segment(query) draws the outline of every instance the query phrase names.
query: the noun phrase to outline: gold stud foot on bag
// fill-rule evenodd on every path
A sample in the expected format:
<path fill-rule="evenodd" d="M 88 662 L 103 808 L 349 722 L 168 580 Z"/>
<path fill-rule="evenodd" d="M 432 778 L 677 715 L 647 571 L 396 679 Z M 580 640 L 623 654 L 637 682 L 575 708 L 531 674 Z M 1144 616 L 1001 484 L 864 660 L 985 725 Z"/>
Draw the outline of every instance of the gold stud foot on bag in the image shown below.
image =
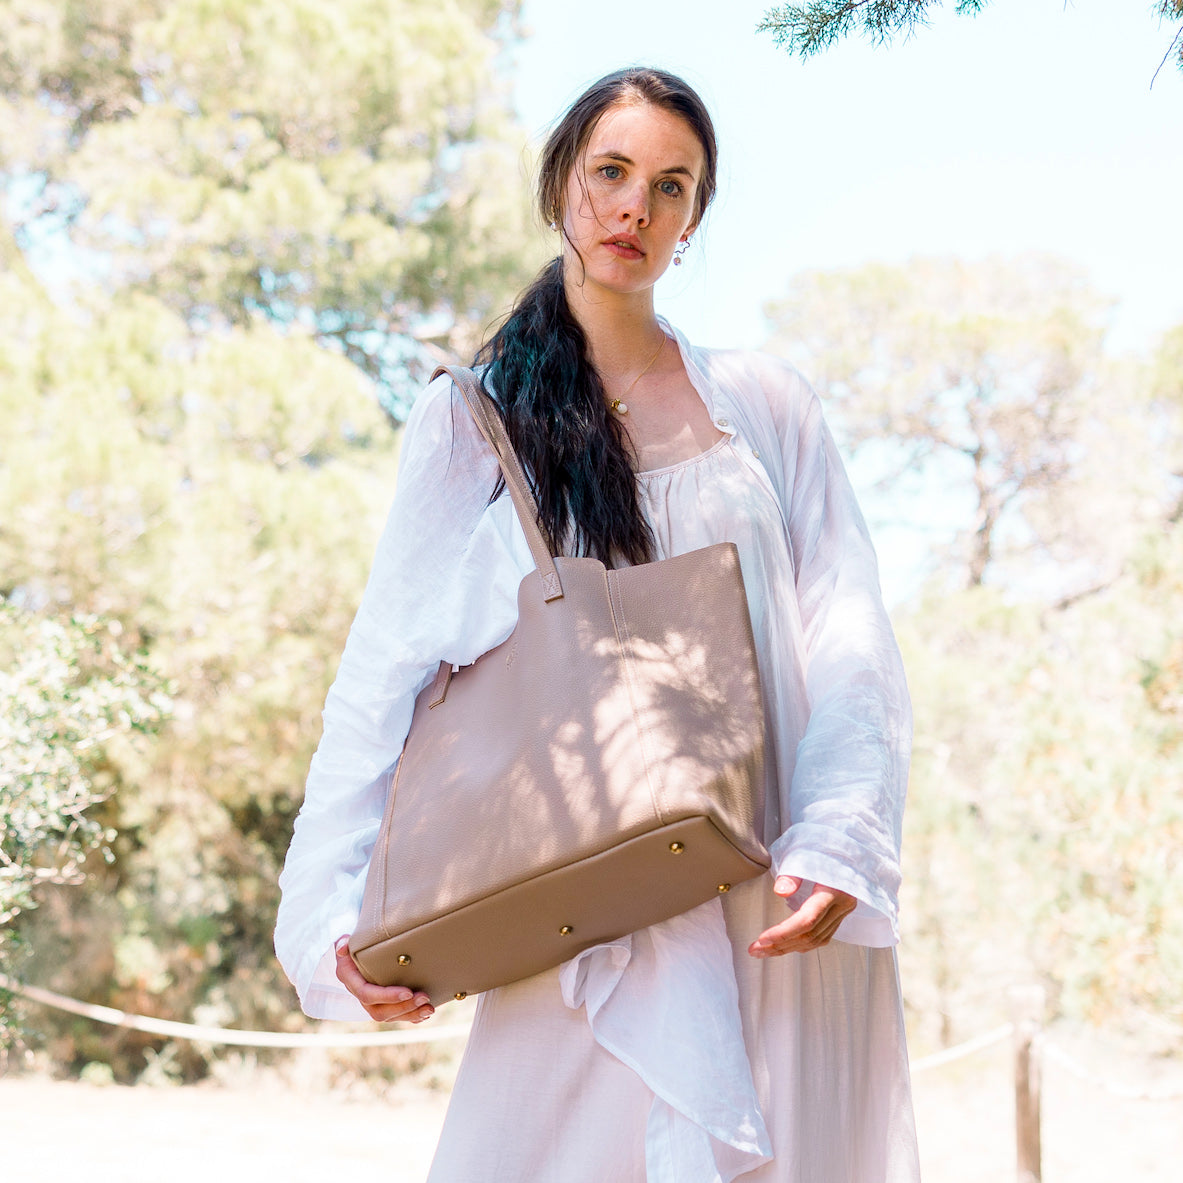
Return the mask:
<path fill-rule="evenodd" d="M 720 893 L 725 893 L 729 892 L 731 888 L 731 884 L 727 883 L 723 883 L 718 885 L 717 890 Z"/>
<path fill-rule="evenodd" d="M 573 927 L 569 925 L 564 925 L 559 930 L 560 935 L 567 936 L 572 935 L 573 931 Z"/>
<path fill-rule="evenodd" d="M 412 964 L 412 957 L 406 954 L 402 954 L 398 956 L 397 961 L 398 965 L 404 967 Z"/>
<path fill-rule="evenodd" d="M 685 848 L 683 843 L 677 841 L 670 843 L 669 848 L 670 851 L 675 854 L 680 854 L 684 852 Z"/>

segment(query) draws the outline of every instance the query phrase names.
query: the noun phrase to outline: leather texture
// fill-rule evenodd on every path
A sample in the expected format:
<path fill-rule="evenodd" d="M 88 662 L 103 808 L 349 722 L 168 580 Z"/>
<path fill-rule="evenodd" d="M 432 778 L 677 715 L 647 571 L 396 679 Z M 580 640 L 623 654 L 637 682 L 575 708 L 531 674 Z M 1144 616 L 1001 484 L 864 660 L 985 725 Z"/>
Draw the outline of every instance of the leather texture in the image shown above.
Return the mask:
<path fill-rule="evenodd" d="M 436 1004 L 541 972 L 589 947 L 683 912 L 770 867 L 754 821 L 763 816 L 764 714 L 753 637 L 736 547 L 726 542 L 661 561 L 613 570 L 591 557 L 552 557 L 538 527 L 536 506 L 496 409 L 475 383 L 471 371 L 448 368 L 499 461 L 538 568 L 521 580 L 518 624 L 506 641 L 461 670 L 444 663 L 418 699 L 370 863 L 361 912 L 349 949 L 369 980 L 423 989 Z"/>

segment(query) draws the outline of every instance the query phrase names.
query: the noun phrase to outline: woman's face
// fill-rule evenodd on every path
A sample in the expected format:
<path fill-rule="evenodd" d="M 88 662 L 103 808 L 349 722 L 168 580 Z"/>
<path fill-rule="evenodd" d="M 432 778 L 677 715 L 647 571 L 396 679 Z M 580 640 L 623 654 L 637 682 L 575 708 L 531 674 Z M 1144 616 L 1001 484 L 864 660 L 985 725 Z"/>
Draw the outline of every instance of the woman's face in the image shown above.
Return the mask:
<path fill-rule="evenodd" d="M 691 126 L 679 116 L 646 103 L 627 103 L 609 108 L 596 124 L 584 154 L 567 179 L 563 225 L 567 263 L 583 262 L 573 273 L 589 284 L 623 294 L 650 289 L 668 266 L 676 248 L 695 228 L 695 196 L 704 165 L 703 147 Z"/>

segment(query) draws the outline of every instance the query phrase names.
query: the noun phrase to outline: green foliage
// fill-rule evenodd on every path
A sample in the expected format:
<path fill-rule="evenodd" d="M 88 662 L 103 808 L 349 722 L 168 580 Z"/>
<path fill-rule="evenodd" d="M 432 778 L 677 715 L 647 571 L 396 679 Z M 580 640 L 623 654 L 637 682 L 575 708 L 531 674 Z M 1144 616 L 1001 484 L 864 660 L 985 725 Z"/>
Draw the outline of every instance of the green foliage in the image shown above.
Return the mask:
<path fill-rule="evenodd" d="M 146 733 L 156 728 L 168 709 L 165 685 L 142 660 L 128 657 L 115 642 L 123 629 L 114 620 L 104 623 L 93 617 L 61 622 L 22 611 L 0 599 L 0 905 L 0 925 L 8 925 L 21 911 L 34 907 L 34 888 L 39 882 L 79 883 L 86 855 L 107 845 L 114 836 L 86 811 L 108 796 L 110 751 L 117 738 L 131 731 Z"/>
<path fill-rule="evenodd" d="M 1075 270 L 1049 258 L 968 262 L 934 259 L 797 276 L 785 300 L 770 307 L 776 345 L 816 377 L 846 439 L 857 453 L 874 451 L 889 494 L 911 480 L 927 490 L 920 514 L 939 496 L 968 506 L 959 547 L 896 622 L 915 707 L 916 741 L 905 830 L 904 944 L 906 996 L 918 1044 L 948 1044 L 1005 1018 L 1005 987 L 1034 978 L 1045 982 L 1054 1012 L 1099 1022 L 1150 1011 L 1183 1020 L 1183 811 L 1177 789 L 1183 775 L 1183 641 L 1177 614 L 1183 590 L 1183 527 L 1179 512 L 1183 446 L 1183 334 L 1172 331 L 1149 359 L 1108 360 L 1102 350 L 1106 305 Z"/>
<path fill-rule="evenodd" d="M 854 32 L 860 32 L 877 45 L 888 43 L 897 34 L 911 35 L 917 27 L 927 23 L 929 10 L 941 5 L 942 0 L 812 0 L 804 5 L 786 5 L 769 10 L 758 26 L 758 31 L 773 32 L 776 43 L 805 58 L 822 51 Z M 956 0 L 955 11 L 959 14 L 977 14 L 988 0 Z"/>
<path fill-rule="evenodd" d="M 960 488 L 973 514 L 959 538 L 956 562 L 970 586 L 981 583 L 992 566 L 1008 555 L 1030 568 L 1034 551 L 1078 580 L 1108 577 L 1113 559 L 1094 537 L 1098 512 L 1124 546 L 1124 521 L 1133 512 L 1125 499 L 1110 497 L 1105 507 L 1084 493 L 1113 449 L 1125 445 L 1122 410 L 1109 395 L 1101 348 L 1108 307 L 1075 269 L 1055 258 L 1029 256 L 972 263 L 940 258 L 797 275 L 786 298 L 766 307 L 776 331 L 773 346 L 799 359 L 838 412 L 853 449 L 888 441 L 894 470 L 936 471 Z M 1090 517 L 1074 535 L 1075 549 L 1068 548 L 1065 521 Z"/>
<path fill-rule="evenodd" d="M 1174 507 L 1169 517 L 1176 522 L 1183 518 L 1183 324 L 1166 334 L 1150 363 L 1147 395 L 1151 414 L 1155 416 L 1159 436 L 1167 453 L 1166 468 L 1170 475 Z"/>
<path fill-rule="evenodd" d="M 35 909 L 14 917 L 11 935 L 31 947 L 27 977 L 76 996 L 170 1017 L 283 1029 L 303 1023 L 271 950 L 278 875 L 320 725 L 319 715 L 393 490 L 398 438 L 393 422 L 440 354 L 469 352 L 482 328 L 535 267 L 519 133 L 511 117 L 501 54 L 515 32 L 516 0 L 348 0 L 329 6 L 297 0 L 102 0 L 0 1 L 0 185 L 12 227 L 0 226 L 0 591 L 49 620 L 98 617 L 175 686 L 171 716 L 158 734 L 109 758 L 78 831 L 71 887 L 43 881 Z M 109 1064 L 119 1079 L 202 1074 L 209 1049 L 160 1049 L 160 1041 L 45 1015 L 44 1029 L 59 1065 Z M 108 857 L 81 860 L 92 824 Z"/>
<path fill-rule="evenodd" d="M 140 655 L 130 655 L 118 644 L 122 629 L 118 621 L 89 617 L 60 620 L 22 610 L 0 597 L 0 964 L 11 972 L 20 949 L 20 931 L 14 921 L 37 905 L 38 889 L 48 884 L 77 885 L 84 882 L 87 857 L 97 852 L 110 861 L 115 832 L 103 824 L 95 809 L 115 788 L 125 753 L 137 747 L 132 738 L 156 732 L 169 711 L 168 687 Z M 0 1042 L 13 1036 L 7 1010 L 0 1007 Z"/>
<path fill-rule="evenodd" d="M 1183 890 L 1183 806 L 1176 791 L 1183 773 L 1183 634 L 1176 620 L 1183 583 L 1183 536 L 1177 528 L 1146 540 L 1121 578 L 1103 592 L 1051 609 L 1036 603 L 1007 603 L 997 589 L 979 588 L 931 599 L 902 615 L 899 626 L 916 707 L 917 740 L 906 827 L 905 950 L 909 999 L 917 1026 L 936 1042 L 949 1042 L 1006 1013 L 998 1005 L 1006 986 L 1035 976 L 1047 984 L 1054 1011 L 1100 1023 L 1137 1010 L 1183 1020 Z"/>
<path fill-rule="evenodd" d="M 293 1022 L 293 999 L 270 953 L 277 878 L 319 724 L 319 712 L 361 590 L 378 531 L 393 489 L 397 438 L 359 371 L 338 355 L 264 320 L 197 338 L 183 321 L 147 295 L 132 294 L 93 308 L 84 322 L 39 300 L 35 285 L 8 274 L 0 313 L 0 432 L 9 443 L 0 462 L 0 565 L 6 592 L 43 611 L 95 614 L 115 623 L 174 685 L 172 718 L 152 743 L 122 752 L 96 817 L 110 838 L 110 863 L 89 864 L 90 879 L 68 895 L 48 888 L 38 911 L 18 920 L 32 949 L 29 978 L 78 996 L 168 1016 L 277 1027 Z M 69 1062 L 110 1061 L 122 1080 L 142 1072 L 152 1041 L 49 1020 L 58 1053 Z M 203 1072 L 204 1060 L 190 1049 L 177 1062 L 181 1073 Z"/>
<path fill-rule="evenodd" d="M 1155 0 L 1153 8 L 1158 14 L 1161 21 L 1169 22 L 1183 20 L 1183 0 Z M 1181 24 L 1163 58 L 1163 65 L 1174 55 L 1179 68 L 1183 70 L 1183 24 Z"/>
<path fill-rule="evenodd" d="M 309 0 L 211 0 L 197 5 L 154 0 L 112 0 L 96 5 L 51 0 L 34 6 L 8 0 L 0 8 L 0 163 L 19 211 L 18 240 L 33 251 L 62 233 L 107 279 L 157 297 L 195 329 L 249 325 L 258 312 L 344 354 L 374 380 L 392 410 L 404 410 L 439 349 L 468 353 L 482 327 L 522 283 L 534 259 L 520 162 L 523 141 L 509 119 L 507 92 L 496 71 L 496 58 L 516 14 L 516 0 L 465 0 L 444 6 L 426 0 L 344 0 L 329 6 Z"/>
<path fill-rule="evenodd" d="M 898 34 L 908 38 L 919 28 L 927 24 L 931 10 L 942 6 L 942 0 L 810 0 L 803 4 L 788 4 L 768 10 L 756 30 L 772 33 L 777 44 L 805 58 L 825 50 L 853 33 L 861 33 L 876 46 L 890 43 Z M 1164 22 L 1183 19 L 1183 0 L 1154 0 L 1150 7 Z M 990 0 L 955 0 L 954 11 L 959 15 L 977 15 Z M 1183 27 L 1179 28 L 1163 60 L 1176 56 L 1179 67 L 1183 70 Z"/>

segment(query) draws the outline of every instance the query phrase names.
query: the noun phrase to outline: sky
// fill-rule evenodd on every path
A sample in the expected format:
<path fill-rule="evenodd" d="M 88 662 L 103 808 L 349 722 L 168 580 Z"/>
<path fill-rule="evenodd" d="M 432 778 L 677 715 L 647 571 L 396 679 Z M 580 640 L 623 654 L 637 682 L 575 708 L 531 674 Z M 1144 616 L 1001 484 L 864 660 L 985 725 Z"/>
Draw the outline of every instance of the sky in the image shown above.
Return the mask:
<path fill-rule="evenodd" d="M 1032 249 L 1056 252 L 1085 267 L 1099 290 L 1120 300 L 1110 339 L 1113 349 L 1140 348 L 1183 317 L 1183 237 L 1176 229 L 1183 195 L 1183 74 L 1169 62 L 1149 86 L 1174 32 L 1151 14 L 1148 0 L 997 0 L 978 17 L 957 17 L 948 5 L 909 41 L 878 48 L 850 40 L 804 63 L 754 29 L 769 4 L 753 0 L 649 2 L 645 0 L 524 0 L 526 39 L 517 52 L 516 103 L 525 127 L 538 136 L 587 83 L 622 64 L 653 64 L 679 73 L 699 89 L 716 118 L 722 155 L 719 197 L 684 266 L 664 280 L 658 307 L 701 345 L 760 346 L 767 336 L 762 305 L 783 292 L 793 272 L 938 253 L 972 257 Z"/>
<path fill-rule="evenodd" d="M 525 40 L 516 52 L 515 100 L 522 123 L 537 138 L 589 82 L 625 64 L 652 64 L 681 74 L 700 91 L 715 117 L 721 150 L 719 195 L 681 268 L 669 271 L 658 287 L 658 310 L 701 345 L 760 347 L 770 336 L 763 305 L 784 293 L 794 272 L 937 254 L 972 258 L 1032 250 L 1054 252 L 1084 268 L 1098 291 L 1116 300 L 1108 342 L 1113 353 L 1149 348 L 1164 330 L 1183 321 L 1183 75 L 1171 61 L 1153 78 L 1176 30 L 1159 24 L 1145 0 L 995 0 L 979 17 L 957 17 L 948 4 L 909 40 L 878 48 L 851 39 L 803 63 L 754 30 L 769 5 L 758 0 L 679 0 L 671 4 L 644 0 L 524 0 Z M 949 539 L 964 521 L 965 505 L 921 487 L 887 500 L 873 491 L 871 470 L 856 462 L 850 467 L 879 550 L 884 592 L 889 604 L 905 602 L 922 577 L 933 544 Z"/>

